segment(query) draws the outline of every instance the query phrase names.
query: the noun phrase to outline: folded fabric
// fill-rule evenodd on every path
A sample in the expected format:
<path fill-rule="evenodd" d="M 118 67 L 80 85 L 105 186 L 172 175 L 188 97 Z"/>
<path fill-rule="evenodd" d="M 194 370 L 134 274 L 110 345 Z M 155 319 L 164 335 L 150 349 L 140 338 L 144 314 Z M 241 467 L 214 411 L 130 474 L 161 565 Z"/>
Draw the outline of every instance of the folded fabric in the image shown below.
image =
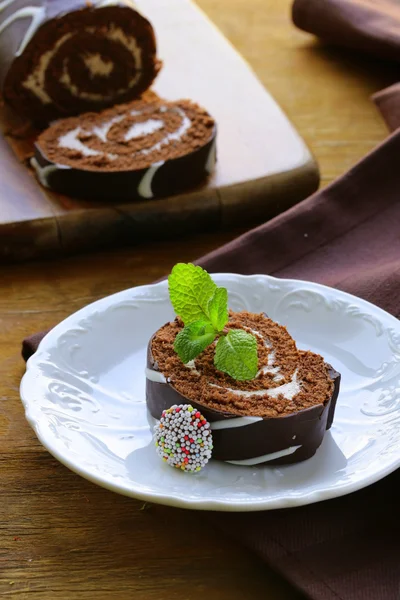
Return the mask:
<path fill-rule="evenodd" d="M 398 0 L 294 0 L 293 9 L 293 21 L 297 27 L 329 41 L 340 45 L 355 48 L 373 54 L 378 57 L 400 61 L 400 4 Z"/>
<path fill-rule="evenodd" d="M 400 313 L 400 171 L 399 167 L 400 135 L 398 131 L 339 180 L 289 211 L 200 260 L 200 264 L 212 272 L 233 271 L 245 274 L 264 273 L 276 276 L 312 280 L 345 290 L 375 303 L 398 317 Z M 259 513 L 215 515 L 209 516 L 215 524 L 253 550 L 291 582 L 315 600 L 400 600 L 400 520 L 397 513 L 400 502 L 400 469 L 384 480 L 367 489 L 345 497 L 295 509 Z"/>
<path fill-rule="evenodd" d="M 203 258 L 198 262 L 210 271 L 233 271 L 246 274 L 258 273 L 312 280 L 345 290 L 375 303 L 398 317 L 400 313 L 400 204 L 398 200 L 400 187 L 400 131 L 398 131 L 335 183 L 275 219 Z M 345 497 L 295 509 L 260 513 L 209 515 L 216 525 L 249 547 L 311 598 L 318 600 L 400 600 L 400 522 L 397 513 L 400 497 L 400 469 L 369 488 Z M 293 21 L 301 28 L 332 41 L 374 53 L 382 57 L 400 60 L 400 3 L 396 0 L 294 0 Z M 374 95 L 374 99 L 391 131 L 400 127 L 400 83 Z"/>
<path fill-rule="evenodd" d="M 373 95 L 373 99 L 381 112 L 383 117 L 384 118 L 389 129 L 393 131 L 400 127 L 400 83 L 397 83 Z"/>
<path fill-rule="evenodd" d="M 211 272 L 225 271 L 247 274 L 264 273 L 276 276 L 310 280 L 326 284 L 354 294 L 373 302 L 396 316 L 400 317 L 400 204 L 399 200 L 400 180 L 399 158 L 400 154 L 400 132 L 399 130 L 337 181 L 271 221 L 253 230 L 201 259 L 199 263 Z"/>

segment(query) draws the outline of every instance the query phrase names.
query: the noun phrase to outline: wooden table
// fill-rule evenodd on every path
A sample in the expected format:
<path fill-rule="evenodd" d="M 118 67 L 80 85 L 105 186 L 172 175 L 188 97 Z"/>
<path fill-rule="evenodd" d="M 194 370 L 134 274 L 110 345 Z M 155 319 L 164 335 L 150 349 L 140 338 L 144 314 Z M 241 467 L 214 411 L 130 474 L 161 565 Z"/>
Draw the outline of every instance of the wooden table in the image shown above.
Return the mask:
<path fill-rule="evenodd" d="M 205 598 L 295 600 L 299 595 L 257 559 L 213 530 L 202 515 L 153 505 L 149 507 L 106 491 L 83 480 L 55 461 L 39 444 L 25 421 L 17 389 L 24 368 L 19 354 L 21 339 L 27 334 L 50 326 L 91 301 L 124 288 L 149 282 L 167 273 L 175 262 L 191 260 L 234 237 L 237 231 L 163 243 L 138 248 L 70 259 L 60 262 L 2 267 L 0 282 L 0 596 L 46 600 L 95 599 L 195 600 Z M 289 19 L 290 0 L 198 0 L 201 6 L 249 61 L 310 145 L 320 163 L 323 186 L 345 171 L 386 136 L 385 127 L 369 98 L 371 93 L 395 81 L 395 68 L 345 51 L 325 48 L 311 37 L 293 29 Z"/>

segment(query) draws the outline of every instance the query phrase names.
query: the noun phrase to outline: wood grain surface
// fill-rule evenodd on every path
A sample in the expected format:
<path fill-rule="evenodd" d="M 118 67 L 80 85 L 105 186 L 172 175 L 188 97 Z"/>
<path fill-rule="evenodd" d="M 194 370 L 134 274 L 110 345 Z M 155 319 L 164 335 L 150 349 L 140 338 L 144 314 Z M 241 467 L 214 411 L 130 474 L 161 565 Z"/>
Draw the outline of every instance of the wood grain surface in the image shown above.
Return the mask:
<path fill-rule="evenodd" d="M 128 249 L 68 259 L 0 267 L 0 598 L 54 600 L 85 599 L 192 600 L 209 599 L 299 600 L 300 595 L 251 554 L 226 539 L 208 524 L 206 515 L 142 504 L 113 494 L 83 480 L 55 461 L 39 444 L 25 421 L 18 391 L 19 381 L 24 369 L 20 356 L 20 341 L 26 334 L 49 327 L 89 302 L 127 287 L 150 282 L 166 274 L 177 261 L 191 260 L 234 237 L 237 232 L 200 234 L 190 238 L 146 244 L 139 249 Z M 369 98 L 370 94 L 395 81 L 396 67 L 341 50 L 325 47 L 291 26 L 289 18 L 290 0 L 230 0 L 228 9 L 225 0 L 199 0 L 202 7 L 250 62 L 261 79 L 285 108 L 289 116 L 310 145 L 320 163 L 324 185 L 345 171 L 386 136 L 386 129 Z"/>
<path fill-rule="evenodd" d="M 3 173 L 0 183 L 0 261 L 23 260 L 38 256 L 63 255 L 100 247 L 106 247 L 169 236 L 174 237 L 201 229 L 216 230 L 237 225 L 263 222 L 304 198 L 318 187 L 318 169 L 305 143 L 246 63 L 205 15 L 189 0 L 136 0 L 135 4 L 154 25 L 158 42 L 158 52 L 164 64 L 153 90 L 167 99 L 191 98 L 205 107 L 216 119 L 218 130 L 217 150 L 218 158 L 216 170 L 205 185 L 173 197 L 120 204 L 117 198 L 109 203 L 79 200 L 54 193 L 40 186 L 28 166 L 36 135 L 14 118 L 6 108 L 0 109 L 0 125 L 5 133 L 5 139 L 0 139 L 0 148 L 5 158 L 0 163 Z M 13 158 L 5 147 L 7 141 L 18 158 Z"/>

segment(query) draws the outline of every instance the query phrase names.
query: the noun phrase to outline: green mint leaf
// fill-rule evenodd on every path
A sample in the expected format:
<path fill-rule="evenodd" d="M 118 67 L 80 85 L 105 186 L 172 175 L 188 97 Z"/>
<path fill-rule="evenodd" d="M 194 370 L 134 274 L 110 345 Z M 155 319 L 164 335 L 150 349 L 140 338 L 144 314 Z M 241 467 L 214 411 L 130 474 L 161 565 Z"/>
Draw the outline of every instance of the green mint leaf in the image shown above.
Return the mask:
<path fill-rule="evenodd" d="M 233 378 L 239 381 L 243 381 L 252 379 L 257 375 L 258 367 L 257 340 L 253 335 L 239 329 L 237 330 L 230 330 L 226 336 L 219 339 L 216 348 L 214 363 L 217 369 L 229 375 Z"/>
<path fill-rule="evenodd" d="M 217 288 L 215 291 L 213 296 L 208 305 L 209 317 L 212 324 L 217 331 L 221 332 L 225 326 L 228 322 L 229 318 L 228 311 L 228 293 L 226 288 Z"/>
<path fill-rule="evenodd" d="M 199 320 L 185 327 L 179 332 L 175 339 L 174 345 L 174 349 L 185 364 L 194 359 L 214 341 L 216 337 L 216 333 L 212 324 L 209 322 L 203 320 Z"/>
<path fill-rule="evenodd" d="M 209 274 L 200 267 L 190 264 L 178 263 L 172 270 L 171 274 L 168 279 L 169 287 L 170 299 L 176 314 L 181 318 L 185 325 L 192 323 L 199 320 L 205 320 L 209 321 L 209 315 L 208 308 L 210 300 L 213 296 L 217 286 L 212 280 Z"/>

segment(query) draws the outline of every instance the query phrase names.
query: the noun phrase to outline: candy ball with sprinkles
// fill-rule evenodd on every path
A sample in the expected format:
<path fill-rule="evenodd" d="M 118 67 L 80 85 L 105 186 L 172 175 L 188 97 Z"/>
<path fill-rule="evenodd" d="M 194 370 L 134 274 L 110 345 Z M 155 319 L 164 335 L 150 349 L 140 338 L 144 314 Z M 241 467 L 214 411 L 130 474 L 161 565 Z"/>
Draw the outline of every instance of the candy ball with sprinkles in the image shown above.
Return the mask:
<path fill-rule="evenodd" d="M 154 431 L 155 441 L 157 452 L 164 461 L 171 466 L 187 472 L 198 472 L 207 464 L 211 457 L 213 445 L 210 425 L 200 412 L 195 409 L 190 405 L 175 405 L 168 409 L 163 411 L 161 418 Z"/>

